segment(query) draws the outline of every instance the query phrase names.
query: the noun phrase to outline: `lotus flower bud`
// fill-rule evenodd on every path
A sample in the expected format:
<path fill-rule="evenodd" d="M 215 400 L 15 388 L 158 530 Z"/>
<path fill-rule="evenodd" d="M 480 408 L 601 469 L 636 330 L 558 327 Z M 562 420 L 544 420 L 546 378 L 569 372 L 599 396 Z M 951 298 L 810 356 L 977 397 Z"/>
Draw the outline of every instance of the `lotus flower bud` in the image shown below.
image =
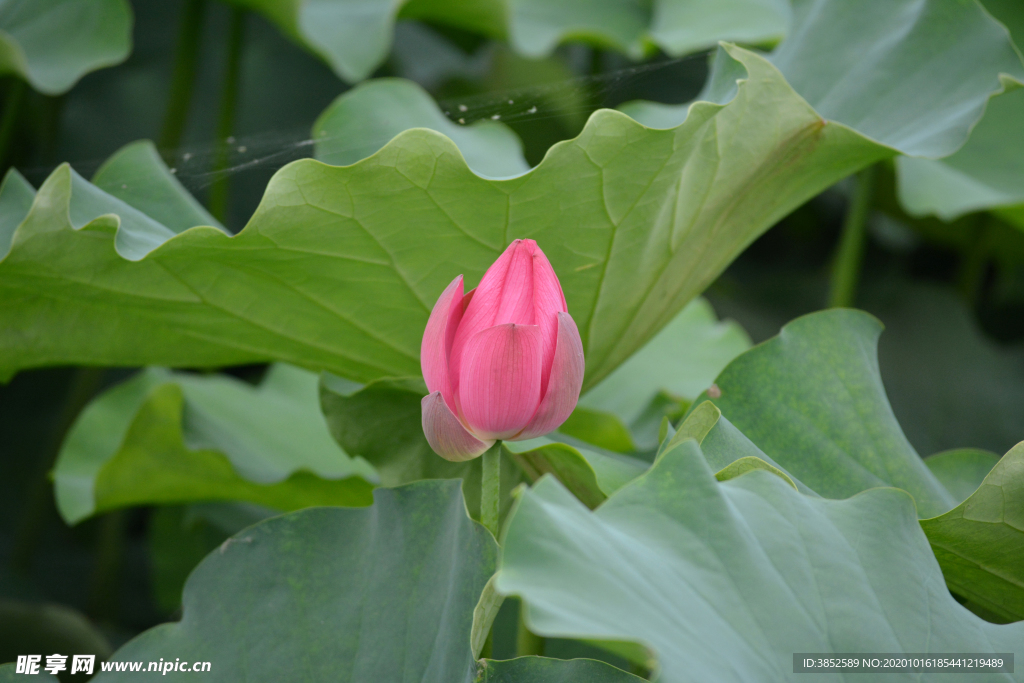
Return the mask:
<path fill-rule="evenodd" d="M 429 317 L 421 347 L 421 367 L 429 393 L 422 401 L 422 426 L 427 439 L 434 451 L 448 460 L 463 461 L 479 456 L 498 440 L 525 440 L 551 432 L 566 420 L 577 403 L 584 376 L 584 358 L 580 334 L 568 311 L 559 280 L 543 252 L 533 240 L 515 240 L 487 271 L 476 289 L 463 294 L 463 276 L 456 277 L 440 296 Z"/>

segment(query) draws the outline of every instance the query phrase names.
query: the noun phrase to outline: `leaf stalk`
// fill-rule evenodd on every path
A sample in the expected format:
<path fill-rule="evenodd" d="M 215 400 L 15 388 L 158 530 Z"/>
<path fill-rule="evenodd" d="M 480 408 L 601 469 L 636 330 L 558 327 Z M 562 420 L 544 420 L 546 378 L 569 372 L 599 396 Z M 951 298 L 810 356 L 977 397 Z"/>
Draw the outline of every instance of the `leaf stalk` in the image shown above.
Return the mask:
<path fill-rule="evenodd" d="M 498 540 L 499 532 L 500 492 L 501 441 L 499 440 L 489 449 L 482 456 L 481 499 L 481 522 Z"/>
<path fill-rule="evenodd" d="M 26 90 L 26 84 L 22 79 L 15 77 L 8 88 L 6 95 L 3 114 L 0 120 L 0 172 L 6 172 L 10 144 Z"/>
<path fill-rule="evenodd" d="M 185 0 L 177 40 L 167 106 L 159 139 L 159 149 L 169 152 L 180 147 L 192 100 L 194 84 L 198 65 L 200 43 L 206 4 L 206 0 Z"/>
<path fill-rule="evenodd" d="M 872 201 L 875 182 L 875 167 L 869 166 L 857 174 L 855 188 L 844 221 L 840 243 L 836 255 L 832 277 L 829 307 L 852 307 L 855 302 L 866 244 L 866 224 Z"/>
<path fill-rule="evenodd" d="M 227 52 L 227 58 L 222 90 L 222 96 L 217 129 L 218 147 L 213 169 L 216 179 L 210 189 L 208 203 L 210 212 L 223 224 L 227 223 L 226 218 L 229 196 L 229 179 L 227 171 L 230 157 L 230 148 L 233 141 L 232 134 L 236 116 L 242 51 L 243 47 L 245 12 L 241 9 L 236 7 L 232 12 Z"/>
<path fill-rule="evenodd" d="M 524 621 L 525 607 L 520 601 L 519 618 L 516 646 L 517 652 L 517 656 L 543 656 L 544 652 L 545 639 L 531 632 Z"/>

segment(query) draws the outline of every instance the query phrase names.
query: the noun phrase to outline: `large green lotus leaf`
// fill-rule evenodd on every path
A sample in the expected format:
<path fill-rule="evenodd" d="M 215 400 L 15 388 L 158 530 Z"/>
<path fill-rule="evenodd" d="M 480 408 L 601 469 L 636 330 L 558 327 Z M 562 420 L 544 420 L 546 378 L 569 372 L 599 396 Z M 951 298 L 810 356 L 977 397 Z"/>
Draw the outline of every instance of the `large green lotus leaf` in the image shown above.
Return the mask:
<path fill-rule="evenodd" d="M 259 388 L 226 376 L 198 376 L 151 368 L 96 398 L 77 419 L 63 445 L 53 472 L 58 509 L 65 520 L 71 524 L 103 510 L 132 505 L 210 500 L 243 500 L 285 510 L 314 505 L 369 505 L 376 473 L 365 461 L 351 458 L 333 441 L 318 410 L 316 374 L 281 364 L 273 366 Z"/>
<path fill-rule="evenodd" d="M 27 81 L 34 89 L 49 95 L 58 95 L 68 90 L 86 73 L 125 61 L 131 49 L 132 14 L 128 1 L 122 0 L 0 0 L 0 73 L 13 73 Z"/>
<path fill-rule="evenodd" d="M 683 399 L 692 400 L 711 385 L 717 375 L 732 360 L 751 346 L 750 338 L 736 322 L 720 322 L 708 302 L 702 298 L 696 298 L 643 347 L 595 387 L 580 398 L 580 405 L 614 414 L 627 424 L 635 422 L 661 389 Z"/>
<path fill-rule="evenodd" d="M 368 81 L 339 96 L 314 123 L 315 158 L 331 165 L 348 165 L 370 156 L 403 131 L 414 128 L 425 128 L 437 131 L 455 142 L 470 168 L 480 175 L 494 178 L 519 175 L 530 169 L 524 158 L 520 140 L 506 125 L 493 121 L 480 121 L 468 126 L 457 125 L 445 116 L 427 92 L 413 82 L 396 78 Z"/>
<path fill-rule="evenodd" d="M 873 0 L 854 4 L 843 0 L 795 0 L 793 38 L 784 42 L 770 57 L 794 88 L 825 118 L 843 123 L 910 156 L 941 157 L 951 154 L 965 142 L 972 126 L 981 118 L 990 96 L 1024 81 L 1024 64 L 1003 26 L 991 18 L 978 2 L 922 2 L 918 0 Z M 931 88 L 940 78 L 949 82 L 949 87 Z"/>
<path fill-rule="evenodd" d="M 948 583 L 952 590 L 1000 616 L 1013 621 L 1024 620 L 1024 441 L 1002 457 L 975 492 L 954 509 L 938 517 L 922 520 L 921 525 L 927 535 Z"/>
<path fill-rule="evenodd" d="M 925 465 L 903 433 L 887 400 L 878 369 L 877 341 L 883 327 L 875 318 L 860 311 L 836 309 L 807 315 L 784 326 L 778 336 L 740 355 L 715 379 L 719 395 L 709 400 L 705 392 L 698 401 L 711 400 L 740 432 L 782 468 L 818 494 L 830 498 L 845 498 L 876 486 L 895 486 L 912 493 L 922 517 L 931 517 L 947 511 L 957 502 Z"/>
<path fill-rule="evenodd" d="M 790 12 L 787 0 L 722 0 L 712 3 L 695 0 L 568 0 L 547 3 L 543 0 L 509 0 L 511 43 L 523 54 L 536 57 L 548 54 L 563 40 L 581 39 L 620 50 L 635 58 L 642 58 L 654 44 L 673 57 L 713 46 L 720 40 L 754 43 L 778 41 L 786 32 Z"/>
<path fill-rule="evenodd" d="M 843 123 L 868 138 L 912 156 L 939 157 L 950 155 L 963 145 L 975 123 L 981 118 L 990 97 L 1024 81 L 1024 65 L 1004 27 L 987 14 L 979 3 L 908 0 L 870 0 L 853 4 L 843 0 L 794 0 L 791 34 L 769 57 L 788 82 L 825 120 Z M 631 103 L 625 110 L 640 121 L 664 128 L 685 117 L 688 105 L 671 106 L 648 103 Z M 731 95 L 734 72 L 729 64 L 717 65 L 702 97 L 718 101 Z M 941 79 L 947 85 L 931 87 Z"/>
<path fill-rule="evenodd" d="M 325 373 L 320 379 L 320 406 L 331 434 L 348 454 L 362 458 L 373 466 L 383 486 L 392 487 L 424 479 L 463 479 L 463 496 L 474 519 L 479 517 L 482 464 L 480 457 L 464 462 L 451 462 L 435 454 L 424 437 L 421 418 L 421 402 L 427 391 L 421 378 L 385 379 L 362 385 Z M 500 476 L 503 506 L 501 512 L 505 515 L 511 503 L 510 493 L 522 480 L 522 473 L 508 457 L 502 459 Z"/>
<path fill-rule="evenodd" d="M 983 118 L 975 128 L 966 144 L 956 154 L 941 160 L 901 158 L 897 160 L 899 198 L 905 210 L 915 216 L 936 215 L 948 221 L 973 211 L 995 209 L 1011 222 L 1024 229 L 1024 124 L 1024 91 L 1015 91 L 992 100 Z M 1024 47 L 1024 4 L 1011 0 L 985 0 L 984 6 L 1008 28 L 1018 49 Z"/>
<path fill-rule="evenodd" d="M 418 354 L 423 327 L 439 292 L 460 272 L 471 288 L 512 238 L 537 238 L 559 273 L 571 313 L 579 326 L 587 359 L 586 389 L 594 385 L 665 325 L 753 239 L 796 206 L 851 171 L 893 153 L 841 125 L 824 121 L 792 91 L 767 60 L 733 46 L 736 68 L 745 73 L 729 104 L 698 103 L 682 126 L 666 131 L 649 130 L 616 111 L 597 111 L 579 138 L 553 147 L 539 167 L 512 180 L 485 180 L 471 173 L 451 140 L 421 128 L 403 133 L 370 158 L 348 167 L 330 167 L 310 159 L 297 161 L 276 173 L 256 214 L 241 233 L 231 238 L 211 227 L 186 230 L 149 251 L 162 225 L 141 212 L 105 215 L 118 200 L 79 180 L 63 165 L 41 187 L 30 212 L 15 232 L 12 250 L 0 264 L 0 308 L 4 322 L 0 376 L 27 367 L 59 363 L 210 366 L 276 359 L 362 381 L 419 374 Z M 91 223 L 82 222 L 89 213 L 68 208 L 95 205 Z M 90 204 L 88 187 L 103 197 Z"/>
<path fill-rule="evenodd" d="M 470 640 L 474 609 L 495 567 L 498 548 L 491 534 L 468 518 L 457 481 L 430 481 L 393 489 L 376 489 L 372 508 L 313 508 L 274 518 L 245 529 L 208 556 L 189 578 L 184 591 L 182 621 L 156 627 L 135 638 L 114 654 L 111 661 L 209 661 L 212 669 L 203 676 L 214 681 L 236 681 L 242 671 L 249 681 L 370 681 L 470 683 L 476 680 L 541 683 L 560 683 L 573 673 L 591 681 L 628 682 L 635 678 L 599 662 L 535 662 L 503 663 L 474 661 Z M 120 672 L 99 675 L 94 681 L 147 679 L 153 674 Z M 193 678 L 193 672 L 169 672 L 168 680 Z"/>
<path fill-rule="evenodd" d="M 523 494 L 506 529 L 497 589 L 524 598 L 528 627 L 538 634 L 641 644 L 657 658 L 660 681 L 800 681 L 803 677 L 792 672 L 794 652 L 1013 652 L 1024 642 L 1024 624 L 996 625 L 979 619 L 951 598 L 917 519 L 912 498 L 897 489 L 876 489 L 841 502 L 802 495 L 777 475 L 758 470 L 718 484 L 694 440 L 687 440 L 666 451 L 652 469 L 592 513 L 550 477 Z M 984 680 L 1022 680 L 1022 676 L 984 674 Z M 942 674 L 918 674 L 915 681 L 947 680 Z"/>

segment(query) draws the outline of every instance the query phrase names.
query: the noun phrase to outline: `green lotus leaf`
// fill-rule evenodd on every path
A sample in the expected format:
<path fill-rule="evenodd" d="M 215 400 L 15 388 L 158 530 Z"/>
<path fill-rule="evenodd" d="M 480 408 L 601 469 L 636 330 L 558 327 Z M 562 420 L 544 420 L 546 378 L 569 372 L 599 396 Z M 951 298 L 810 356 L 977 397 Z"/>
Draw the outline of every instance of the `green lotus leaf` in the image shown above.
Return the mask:
<path fill-rule="evenodd" d="M 213 226 L 224 230 L 223 226 L 192 196 L 169 170 L 152 142 L 144 140 L 125 145 L 100 166 L 91 181 L 97 188 L 155 220 L 175 234 L 197 225 Z"/>
<path fill-rule="evenodd" d="M 547 636 L 571 635 L 593 640 L 636 643 L 656 657 L 659 681 L 800 681 L 803 676 L 793 673 L 793 654 L 806 652 L 1013 652 L 1024 638 L 1024 624 L 998 625 L 985 622 L 958 604 L 949 593 L 920 526 L 910 496 L 896 489 L 877 489 L 840 501 L 805 496 L 775 474 L 757 470 L 719 484 L 694 440 L 686 440 L 667 450 L 648 473 L 616 493 L 593 513 L 550 477 L 522 494 L 505 532 L 501 564 L 496 582 L 499 592 L 521 596 L 526 605 L 526 621 L 532 632 Z M 919 681 L 946 680 L 943 674 L 916 674 Z M 1002 680 L 1020 680 L 1020 676 L 1002 675 Z"/>
<path fill-rule="evenodd" d="M 892 153 L 841 125 L 824 122 L 788 86 L 765 59 L 738 48 L 729 48 L 746 75 L 729 104 L 697 103 L 684 124 L 670 131 L 649 130 L 616 111 L 598 111 L 577 140 L 556 145 L 538 167 L 511 180 L 485 180 L 471 173 L 452 141 L 424 128 L 404 132 L 370 158 L 348 167 L 330 167 L 309 159 L 295 162 L 276 173 L 256 214 L 238 236 L 201 226 L 170 237 L 171 229 L 88 184 L 63 165 L 43 184 L 28 215 L 15 231 L 11 252 L 0 263 L 0 308 L 14 334 L 1 336 L 0 377 L 25 367 L 62 363 L 204 367 L 277 359 L 361 381 L 419 375 L 418 353 L 423 326 L 438 293 L 460 272 L 472 287 L 511 238 L 537 238 L 559 273 L 571 313 L 579 326 L 587 359 L 586 389 L 596 384 L 666 324 L 752 240 L 790 210 L 849 172 Z M 416 215 L 417 230 L 406 230 L 410 215 Z"/>
<path fill-rule="evenodd" d="M 902 158 L 897 160 L 899 198 L 906 211 L 914 216 L 935 215 L 948 222 L 973 211 L 995 210 L 1010 222 L 1024 230 L 1024 128 L 1019 124 L 1024 118 L 1024 91 L 1017 90 L 993 99 L 983 118 L 974 129 L 965 145 L 953 155 L 941 160 Z M 984 6 L 1008 28 L 1017 47 L 1024 48 L 1024 4 L 1010 0 L 985 0 Z"/>
<path fill-rule="evenodd" d="M 727 481 L 756 470 L 765 471 L 777 476 L 787 482 L 795 490 L 800 490 L 789 476 L 780 469 L 760 458 L 753 456 L 744 456 L 732 462 L 714 475 L 717 481 Z"/>
<path fill-rule="evenodd" d="M 348 457 L 332 439 L 317 407 L 317 375 L 292 367 L 276 364 L 259 387 L 225 376 L 198 376 L 152 368 L 102 394 L 87 407 L 73 425 L 63 445 L 53 472 L 58 509 L 65 520 L 72 524 L 98 512 L 123 506 L 213 500 L 242 500 L 284 510 L 316 505 L 369 505 L 376 473 L 365 461 Z"/>
<path fill-rule="evenodd" d="M 876 319 L 860 311 L 834 309 L 805 316 L 786 325 L 778 336 L 737 357 L 715 380 L 719 395 L 711 400 L 704 394 L 679 428 L 670 446 L 687 438 L 697 439 L 711 468 L 717 471 L 742 458 L 755 457 L 784 472 L 803 493 L 839 500 L 879 486 L 896 486 L 911 493 L 951 589 L 1002 618 L 1024 618 L 1024 558 L 1020 553 L 1020 526 L 1013 518 L 1011 498 L 1014 491 L 1024 487 L 1024 470 L 1008 455 L 992 470 L 994 455 L 976 449 L 945 453 L 922 461 L 904 435 L 887 401 L 877 364 L 877 340 L 882 328 Z M 1007 501 L 1007 521 L 973 519 L 971 510 L 981 507 L 999 517 L 1003 499 Z M 986 476 L 997 482 L 989 487 L 981 479 Z"/>
<path fill-rule="evenodd" d="M 847 498 L 872 487 L 889 486 L 902 488 L 913 496 L 922 517 L 931 517 L 950 510 L 957 502 L 928 469 L 904 435 L 886 397 L 877 362 L 877 341 L 883 327 L 875 318 L 858 310 L 836 309 L 806 315 L 786 325 L 778 336 L 737 357 L 716 379 L 718 397 L 711 399 L 703 393 L 697 404 L 710 400 L 736 430 L 769 457 L 769 461 L 815 492 L 828 498 Z M 729 449 L 709 446 L 711 452 L 758 455 L 736 445 L 726 426 L 720 437 L 731 444 Z M 712 467 L 721 468 L 726 463 L 712 461 Z"/>
<path fill-rule="evenodd" d="M 1024 63 L 1003 26 L 989 16 L 978 2 L 957 3 L 879 0 L 856 5 L 840 0 L 795 0 L 793 36 L 799 32 L 800 40 L 785 41 L 770 57 L 792 86 L 825 118 L 846 124 L 872 139 L 900 150 L 905 156 L 946 157 L 963 145 L 972 127 L 981 118 L 990 97 L 1024 83 Z M 941 78 L 949 79 L 951 87 L 938 90 L 918 85 Z M 956 40 L 938 38 L 954 30 Z M 906 129 L 906 120 L 914 120 L 913 130 Z M 904 74 L 914 74 L 904 83 Z"/>
<path fill-rule="evenodd" d="M 123 646 L 110 659 L 115 662 L 209 661 L 212 668 L 202 676 L 213 681 L 235 681 L 242 670 L 249 681 L 313 680 L 356 681 L 563 683 L 575 675 L 604 683 L 626 683 L 639 680 L 600 662 L 545 660 L 503 662 L 475 661 L 469 644 L 474 608 L 496 565 L 498 547 L 488 531 L 468 518 L 458 482 L 432 480 L 394 489 L 376 489 L 372 508 L 313 508 L 270 519 L 243 530 L 205 558 L 188 579 L 184 592 L 182 621 L 152 628 Z M 94 681 L 149 679 L 153 673 L 101 672 Z M 194 672 L 167 672 L 167 680 L 192 679 Z"/>
<path fill-rule="evenodd" d="M 50 95 L 58 95 L 67 91 L 86 73 L 125 61 L 131 49 L 132 12 L 127 0 L 34 0 L 27 2 L 16 0 L 1 0 L 0 5 L 0 73 L 13 73 L 25 80 L 37 91 Z"/>
<path fill-rule="evenodd" d="M 1024 83 L 1024 65 L 1005 28 L 992 18 L 978 2 L 949 3 L 908 0 L 872 0 L 856 4 L 835 0 L 794 0 L 792 38 L 782 43 L 769 57 L 792 87 L 826 120 L 842 123 L 868 138 L 907 155 L 934 158 L 949 156 L 962 146 L 983 113 L 990 97 Z M 634 102 L 623 110 L 642 122 L 665 128 L 686 117 L 688 105 L 673 106 Z M 712 76 L 701 97 L 717 102 L 730 98 L 734 89 L 735 67 L 727 62 L 713 65 Z M 922 84 L 946 78 L 949 87 L 933 89 Z"/>
<path fill-rule="evenodd" d="M 1001 617 L 1013 621 L 1024 620 L 1024 441 L 1006 453 L 985 477 L 979 488 L 954 509 L 938 517 L 922 520 L 921 525 L 928 537 L 951 590 Z"/>
<path fill-rule="evenodd" d="M 316 144 L 315 158 L 331 165 L 349 165 L 374 154 L 393 138 L 409 128 L 425 128 L 439 132 L 455 142 L 470 168 L 481 176 L 496 177 L 516 176 L 530 169 L 523 156 L 521 141 L 506 125 L 492 121 L 480 121 L 468 126 L 457 125 L 444 115 L 426 91 L 411 81 L 395 78 L 368 81 L 340 96 L 321 115 L 313 126 L 313 138 Z"/>
<path fill-rule="evenodd" d="M 658 456 L 688 439 L 695 440 L 701 447 L 702 453 L 719 480 L 725 480 L 753 469 L 763 469 L 778 475 L 806 495 L 819 496 L 816 492 L 764 452 L 731 423 L 711 401 L 704 401 L 699 403 L 689 412 L 671 437 L 663 439 L 658 450 Z"/>
<path fill-rule="evenodd" d="M 720 40 L 753 43 L 776 42 L 786 34 L 790 16 L 789 4 L 784 0 L 728 0 L 710 3 L 693 0 L 657 0 L 653 2 L 640 2 L 636 0 L 569 0 L 561 2 L 546 2 L 542 0 L 509 0 L 511 43 L 523 54 L 536 57 L 548 54 L 560 43 L 566 40 L 584 39 L 597 45 L 615 48 L 637 59 L 641 58 L 655 45 L 674 56 L 712 47 Z"/>
<path fill-rule="evenodd" d="M 1023 230 L 1024 224 L 1020 212 L 1014 210 L 1024 206 L 1024 128 L 1019 124 L 1024 118 L 1024 88 L 993 98 L 984 117 L 973 131 L 969 140 L 956 154 L 941 160 L 902 158 L 897 160 L 899 199 L 907 212 L 915 216 L 935 215 L 950 222 L 968 213 L 981 210 L 1004 210 L 1000 214 Z"/>

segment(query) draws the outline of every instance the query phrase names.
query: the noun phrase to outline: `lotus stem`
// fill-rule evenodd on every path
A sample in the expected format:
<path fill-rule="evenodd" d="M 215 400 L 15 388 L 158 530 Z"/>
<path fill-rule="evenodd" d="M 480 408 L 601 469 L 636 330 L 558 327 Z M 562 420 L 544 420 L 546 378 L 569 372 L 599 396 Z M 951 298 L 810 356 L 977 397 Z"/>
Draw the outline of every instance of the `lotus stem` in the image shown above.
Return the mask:
<path fill-rule="evenodd" d="M 958 287 L 969 304 L 973 306 L 977 304 L 987 275 L 993 238 L 996 231 L 997 218 L 990 214 L 984 214 L 980 216 L 981 224 L 976 229 L 973 241 L 964 254 L 957 275 L 957 281 Z"/>
<path fill-rule="evenodd" d="M 217 129 L 218 149 L 213 168 L 216 179 L 210 189 L 208 207 L 211 213 L 222 223 L 226 224 L 229 193 L 229 178 L 227 172 L 238 97 L 241 56 L 243 45 L 245 12 L 241 9 L 235 8 L 232 13 L 227 52 L 227 57 L 220 110 Z"/>
<path fill-rule="evenodd" d="M 6 171 L 10 142 L 25 93 L 26 85 L 20 78 L 14 77 L 7 91 L 4 106 L 3 116 L 0 120 L 0 171 Z"/>
<path fill-rule="evenodd" d="M 185 0 L 178 34 L 168 101 L 158 147 L 169 152 L 180 147 L 192 100 L 193 90 L 199 58 L 199 51 L 206 0 Z"/>
<path fill-rule="evenodd" d="M 481 504 L 481 522 L 497 540 L 499 531 L 500 495 L 500 481 L 501 441 L 498 441 L 482 455 Z"/>
<path fill-rule="evenodd" d="M 849 307 L 854 306 L 866 244 L 866 223 L 872 201 L 875 178 L 874 166 L 863 169 L 856 177 L 856 186 L 847 211 L 833 271 L 829 307 Z"/>
<path fill-rule="evenodd" d="M 517 647 L 517 656 L 543 656 L 544 652 L 545 639 L 535 634 L 529 630 L 525 622 L 524 617 L 525 609 L 524 605 L 520 601 L 519 620 L 516 645 Z"/>

